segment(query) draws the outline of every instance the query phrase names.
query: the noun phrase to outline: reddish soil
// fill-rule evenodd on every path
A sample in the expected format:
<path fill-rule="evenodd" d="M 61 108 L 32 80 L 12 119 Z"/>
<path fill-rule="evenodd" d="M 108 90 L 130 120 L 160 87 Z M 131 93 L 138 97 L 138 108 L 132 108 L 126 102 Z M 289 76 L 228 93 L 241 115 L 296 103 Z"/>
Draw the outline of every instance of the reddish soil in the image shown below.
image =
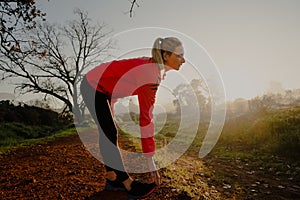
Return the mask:
<path fill-rule="evenodd" d="M 35 145 L 14 150 L 7 154 L 0 155 L 0 169 L 1 173 L 0 182 L 0 191 L 1 199 L 90 199 L 121 199 L 127 199 L 127 192 L 113 192 L 104 190 L 105 182 L 105 172 L 103 164 L 92 156 L 85 148 L 77 135 L 75 135 L 55 140 L 42 145 Z M 162 183 L 156 191 L 150 196 L 144 199 L 190 199 L 187 195 L 177 192 L 168 187 L 166 183 Z M 142 178 L 142 174 L 137 178 Z"/>
<path fill-rule="evenodd" d="M 113 192 L 104 190 L 105 182 L 105 172 L 103 164 L 92 156 L 86 149 L 77 135 L 73 135 L 40 145 L 34 145 L 17 149 L 5 154 L 0 155 L 0 193 L 1 199 L 73 199 L 102 200 L 127 199 L 127 194 L 124 192 Z M 193 174 L 193 180 L 184 181 L 184 174 L 174 171 L 173 179 L 162 175 L 162 183 L 154 193 L 145 199 L 152 200 L 173 199 L 171 200 L 199 199 L 203 200 L 208 199 L 235 199 L 300 199 L 300 193 L 299 180 L 295 177 L 299 177 L 300 167 L 287 164 L 289 171 L 274 169 L 254 168 L 247 164 L 251 161 L 233 160 L 228 160 L 216 157 L 208 157 L 203 160 L 195 159 L 194 155 L 185 155 L 173 164 L 174 168 L 188 170 L 189 174 Z M 193 199 L 186 193 L 176 188 L 176 184 L 181 186 L 185 184 L 189 187 L 197 187 L 196 195 Z M 134 148 L 130 141 L 125 138 L 120 137 L 120 144 L 122 149 L 129 149 Z M 146 178 L 144 174 L 131 174 L 135 178 L 142 179 Z M 201 180 L 202 188 L 194 184 L 196 180 Z M 178 178 L 176 183 L 176 176 L 182 176 L 183 179 Z"/>

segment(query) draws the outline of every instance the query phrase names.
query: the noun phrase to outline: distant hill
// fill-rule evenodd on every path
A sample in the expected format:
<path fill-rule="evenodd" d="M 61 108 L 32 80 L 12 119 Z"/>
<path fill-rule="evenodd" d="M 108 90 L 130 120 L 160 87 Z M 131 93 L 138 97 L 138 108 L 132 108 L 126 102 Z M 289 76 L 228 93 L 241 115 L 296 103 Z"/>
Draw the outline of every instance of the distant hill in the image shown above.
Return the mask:
<path fill-rule="evenodd" d="M 73 123 L 71 116 L 65 115 L 63 115 L 54 111 L 50 109 L 41 108 L 36 106 L 21 104 L 16 105 L 8 100 L 3 100 L 1 101 L 0 102 L 0 124 L 7 123 L 22 123 L 27 125 L 38 126 L 53 126 L 51 127 L 57 126 L 60 128 L 67 125 L 67 126 L 72 123 Z"/>
<path fill-rule="evenodd" d="M 16 105 L 9 100 L 2 100 L 0 103 L 0 146 L 9 146 L 17 143 L 27 139 L 39 138 L 52 135 L 53 134 L 60 130 L 66 129 L 74 126 L 74 124 L 72 116 L 65 114 L 66 115 L 60 114 L 52 110 L 24 104 L 18 104 Z"/>

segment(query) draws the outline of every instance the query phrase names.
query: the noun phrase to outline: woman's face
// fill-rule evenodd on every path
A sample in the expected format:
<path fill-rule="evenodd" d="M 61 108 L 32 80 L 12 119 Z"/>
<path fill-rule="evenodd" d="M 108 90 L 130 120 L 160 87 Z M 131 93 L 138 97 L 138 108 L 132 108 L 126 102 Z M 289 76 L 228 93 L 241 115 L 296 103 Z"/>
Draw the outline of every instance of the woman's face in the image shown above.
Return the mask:
<path fill-rule="evenodd" d="M 179 70 L 181 65 L 184 63 L 185 63 L 184 55 L 184 51 L 182 46 L 177 46 L 179 47 L 176 47 L 174 52 L 170 55 L 169 55 L 166 53 L 164 53 L 164 62 L 166 70 L 171 70 L 171 69 L 175 70 Z"/>

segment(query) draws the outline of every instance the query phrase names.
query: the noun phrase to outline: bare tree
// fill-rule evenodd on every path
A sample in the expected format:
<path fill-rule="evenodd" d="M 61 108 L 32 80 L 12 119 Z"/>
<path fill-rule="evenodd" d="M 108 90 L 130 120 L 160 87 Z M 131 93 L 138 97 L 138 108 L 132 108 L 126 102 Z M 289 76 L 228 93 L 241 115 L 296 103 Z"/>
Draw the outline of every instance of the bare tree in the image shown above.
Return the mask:
<path fill-rule="evenodd" d="M 82 79 L 84 71 L 88 67 L 93 66 L 101 62 L 101 58 L 107 54 L 113 43 L 106 37 L 111 33 L 106 30 L 106 25 L 94 25 L 87 15 L 88 14 L 76 9 L 75 13 L 79 18 L 70 22 L 66 25 L 62 27 L 46 23 L 38 25 L 34 31 L 27 35 L 27 42 L 21 47 L 22 51 L 14 50 L 8 53 L 4 52 L 5 60 L 0 60 L 0 69 L 3 73 L 3 78 L 19 77 L 21 81 L 16 82 L 16 87 L 23 93 L 31 92 L 34 93 L 43 93 L 46 97 L 50 95 L 62 102 L 66 105 L 66 110 L 73 112 L 76 117 L 76 121 L 79 123 L 83 121 L 84 111 L 84 105 L 79 93 L 79 84 Z"/>
<path fill-rule="evenodd" d="M 37 8 L 34 0 L 22 0 L 20 1 L 0 1 L 0 38 L 1 52 L 10 52 L 14 50 L 21 51 L 20 46 L 22 42 L 26 39 L 22 38 L 22 33 L 23 33 L 31 29 L 35 28 L 36 21 L 41 19 L 45 21 L 46 14 Z"/>

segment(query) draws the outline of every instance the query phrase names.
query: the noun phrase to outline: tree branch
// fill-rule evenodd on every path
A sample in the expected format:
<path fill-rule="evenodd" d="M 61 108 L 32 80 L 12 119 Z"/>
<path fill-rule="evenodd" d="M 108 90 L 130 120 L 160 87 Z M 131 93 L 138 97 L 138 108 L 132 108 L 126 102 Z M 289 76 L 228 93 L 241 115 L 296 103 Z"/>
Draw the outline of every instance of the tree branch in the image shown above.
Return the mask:
<path fill-rule="evenodd" d="M 135 4 L 138 8 L 140 6 L 137 4 L 137 0 L 132 0 L 131 3 L 130 12 L 129 10 L 130 18 L 133 16 L 134 8 Z"/>

